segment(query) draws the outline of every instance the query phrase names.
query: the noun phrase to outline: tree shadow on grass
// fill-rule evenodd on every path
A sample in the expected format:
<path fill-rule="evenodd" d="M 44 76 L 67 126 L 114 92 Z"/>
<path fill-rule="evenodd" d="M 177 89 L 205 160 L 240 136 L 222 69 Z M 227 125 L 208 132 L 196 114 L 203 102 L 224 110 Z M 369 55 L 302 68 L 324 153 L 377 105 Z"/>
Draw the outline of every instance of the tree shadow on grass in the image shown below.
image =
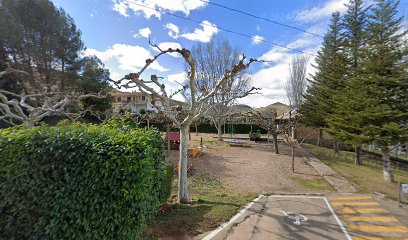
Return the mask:
<path fill-rule="evenodd" d="M 195 203 L 190 205 L 176 204 L 173 205 L 164 212 L 162 212 L 153 219 L 149 225 L 142 239 L 190 239 L 193 237 L 215 229 L 228 220 L 231 216 L 231 214 L 235 214 L 242 205 L 227 202 L 204 200 L 200 199 Z"/>

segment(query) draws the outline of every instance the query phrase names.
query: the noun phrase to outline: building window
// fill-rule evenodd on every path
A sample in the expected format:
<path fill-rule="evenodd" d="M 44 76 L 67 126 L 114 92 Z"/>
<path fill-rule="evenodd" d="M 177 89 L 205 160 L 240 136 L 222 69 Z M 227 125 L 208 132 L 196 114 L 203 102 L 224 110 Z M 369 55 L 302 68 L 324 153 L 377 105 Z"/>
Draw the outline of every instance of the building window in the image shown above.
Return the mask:
<path fill-rule="evenodd" d="M 142 96 L 142 100 L 145 100 L 145 96 Z"/>
<path fill-rule="evenodd" d="M 117 102 L 121 102 L 121 98 L 119 96 L 117 99 Z"/>
<path fill-rule="evenodd" d="M 127 102 L 131 102 L 131 97 L 127 97 Z"/>

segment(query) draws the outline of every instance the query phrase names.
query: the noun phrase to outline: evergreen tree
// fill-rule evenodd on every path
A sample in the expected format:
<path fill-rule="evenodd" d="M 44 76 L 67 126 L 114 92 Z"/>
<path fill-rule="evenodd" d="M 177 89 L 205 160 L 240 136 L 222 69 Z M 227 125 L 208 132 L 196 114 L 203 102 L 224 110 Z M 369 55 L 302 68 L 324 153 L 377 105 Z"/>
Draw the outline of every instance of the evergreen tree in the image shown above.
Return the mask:
<path fill-rule="evenodd" d="M 329 30 L 325 35 L 323 44 L 321 49 L 318 53 L 316 59 L 316 73 L 310 80 L 310 85 L 305 95 L 305 99 L 299 110 L 302 115 L 303 123 L 312 127 L 319 128 L 321 133 L 323 128 L 328 128 L 326 117 L 332 113 L 333 106 L 334 104 L 332 96 L 344 88 L 345 57 L 343 51 L 343 36 L 341 35 L 340 12 L 335 12 L 332 16 Z M 321 144 L 321 135 L 320 133 L 319 142 Z"/>
<path fill-rule="evenodd" d="M 347 11 L 343 17 L 341 23 L 343 30 L 342 34 L 344 38 L 344 55 L 346 59 L 346 63 L 344 71 L 345 77 L 343 91 L 333 95 L 332 114 L 328 115 L 327 120 L 329 128 L 328 131 L 342 141 L 354 147 L 355 151 L 355 160 L 356 164 L 361 164 L 361 145 L 369 140 L 363 134 L 363 127 L 364 121 L 358 113 L 362 109 L 364 109 L 366 103 L 359 93 L 355 91 L 359 86 L 359 79 L 361 79 L 361 61 L 362 63 L 365 47 L 365 42 L 367 38 L 366 30 L 367 26 L 367 11 L 363 6 L 363 0 L 350 0 L 347 5 Z"/>
<path fill-rule="evenodd" d="M 383 167 L 384 177 L 386 181 L 393 181 L 394 179 L 391 171 L 389 154 L 390 150 L 390 146 L 406 141 L 408 137 L 408 84 L 407 63 L 406 58 L 408 54 L 404 37 L 408 33 L 401 28 L 402 18 L 398 16 L 398 7 L 399 1 L 391 0 L 375 0 L 375 4 L 369 17 L 370 19 L 367 30 L 369 36 L 367 41 L 368 47 L 365 53 L 366 57 L 362 64 L 364 72 L 363 82 L 361 90 L 367 93 L 368 97 L 373 109 L 366 109 L 363 113 L 368 122 L 364 127 L 364 131 L 376 145 L 380 146 L 382 151 Z"/>
<path fill-rule="evenodd" d="M 343 30 L 344 30 L 342 34 L 344 39 L 344 51 L 347 58 L 348 75 L 353 76 L 358 75 L 359 64 L 361 63 L 365 43 L 364 43 L 367 37 L 365 31 L 367 23 L 367 10 L 363 6 L 363 0 L 350 0 L 347 5 L 346 3 L 347 11 L 343 17 L 341 23 Z"/>

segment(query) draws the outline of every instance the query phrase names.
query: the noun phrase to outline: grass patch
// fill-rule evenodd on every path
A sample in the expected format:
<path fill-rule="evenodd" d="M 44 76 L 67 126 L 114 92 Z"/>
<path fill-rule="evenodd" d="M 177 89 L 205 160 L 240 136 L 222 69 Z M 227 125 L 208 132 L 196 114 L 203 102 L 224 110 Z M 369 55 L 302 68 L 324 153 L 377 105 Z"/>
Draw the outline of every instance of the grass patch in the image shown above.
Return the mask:
<path fill-rule="evenodd" d="M 305 188 L 312 190 L 331 191 L 335 191 L 335 189 L 324 179 L 306 179 L 298 177 L 290 177 L 291 180 L 297 184 Z"/>
<path fill-rule="evenodd" d="M 251 200 L 257 197 L 256 195 L 235 195 L 225 189 L 221 182 L 207 175 L 196 175 L 189 178 L 189 189 L 190 197 L 196 202 L 190 205 L 176 204 L 169 205 L 167 209 L 159 213 L 146 231 L 143 239 L 155 239 L 159 238 L 176 239 L 183 239 L 193 237 L 212 230 L 228 220 L 239 211 L 240 208 L 245 205 Z M 175 180 L 173 189 L 177 190 L 177 185 Z"/>
<path fill-rule="evenodd" d="M 303 147 L 338 173 L 342 175 L 352 183 L 360 193 L 367 193 L 378 192 L 392 199 L 397 199 L 397 183 L 389 183 L 384 180 L 383 175 L 382 167 L 365 161 L 367 159 L 376 157 L 368 154 L 362 154 L 362 160 L 364 165 L 359 166 L 354 164 L 353 157 L 354 159 L 354 153 L 346 151 L 340 151 L 340 154 L 336 155 L 333 150 L 308 144 L 304 144 Z M 408 172 L 400 171 L 394 169 L 393 173 L 396 181 L 404 182 L 408 182 Z"/>

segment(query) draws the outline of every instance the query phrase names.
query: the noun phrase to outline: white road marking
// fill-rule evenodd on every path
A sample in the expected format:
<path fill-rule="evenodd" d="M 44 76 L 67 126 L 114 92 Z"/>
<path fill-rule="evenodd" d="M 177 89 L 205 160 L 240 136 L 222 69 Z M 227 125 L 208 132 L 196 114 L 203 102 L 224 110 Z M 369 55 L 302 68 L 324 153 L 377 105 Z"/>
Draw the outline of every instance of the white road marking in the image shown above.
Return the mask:
<path fill-rule="evenodd" d="M 300 214 L 293 212 L 286 212 L 282 210 L 278 210 L 281 212 L 287 217 L 292 220 L 294 220 L 293 224 L 294 223 L 296 225 L 301 225 L 301 222 L 305 222 L 309 219 L 308 218 Z"/>
<path fill-rule="evenodd" d="M 325 202 L 328 208 L 335 219 L 340 228 L 345 235 L 348 240 L 352 240 L 352 238 L 345 228 L 340 220 L 332 208 L 329 202 L 326 197 L 315 196 L 293 195 L 272 195 L 268 197 L 295 198 L 300 198 L 319 199 L 323 199 Z M 237 214 L 233 217 L 226 223 L 225 223 L 205 237 L 201 240 L 210 240 L 214 237 L 225 228 L 230 225 L 239 217 L 247 211 L 254 203 L 260 199 L 264 195 L 260 195 L 259 197 L 255 199 L 244 208 Z"/>
<path fill-rule="evenodd" d="M 210 240 L 225 228 L 230 225 L 234 223 L 234 221 L 240 217 L 243 214 L 256 202 L 262 197 L 264 196 L 262 195 L 259 196 L 259 197 L 255 199 L 239 212 L 234 216 L 226 223 L 225 223 L 202 239 L 203 240 Z"/>

